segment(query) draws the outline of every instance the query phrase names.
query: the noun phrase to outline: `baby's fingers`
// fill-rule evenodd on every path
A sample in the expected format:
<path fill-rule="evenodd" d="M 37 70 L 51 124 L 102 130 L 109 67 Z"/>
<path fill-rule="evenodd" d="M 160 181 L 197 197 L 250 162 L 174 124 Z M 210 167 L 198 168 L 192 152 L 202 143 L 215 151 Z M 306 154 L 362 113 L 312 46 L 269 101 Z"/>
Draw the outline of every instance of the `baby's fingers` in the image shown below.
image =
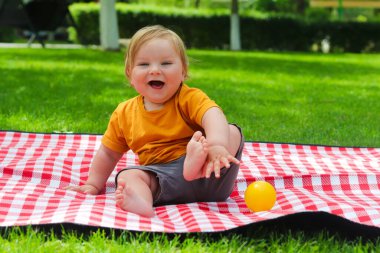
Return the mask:
<path fill-rule="evenodd" d="M 210 161 L 207 166 L 205 177 L 208 178 L 210 178 L 211 175 L 214 171 L 215 177 L 219 178 L 220 176 L 220 161 L 221 160 L 217 159 L 213 161 Z"/>
<path fill-rule="evenodd" d="M 239 165 L 240 163 L 240 161 L 236 158 L 231 155 L 228 157 L 229 162 L 235 163 L 235 164 Z"/>
<path fill-rule="evenodd" d="M 217 158 L 214 162 L 214 170 L 213 168 L 216 179 L 217 178 L 221 177 L 220 176 L 220 168 L 221 166 L 219 158 L 218 160 Z"/>
<path fill-rule="evenodd" d="M 63 188 L 65 189 L 63 190 L 67 190 L 76 191 L 78 190 L 78 186 L 68 186 Z"/>
<path fill-rule="evenodd" d="M 223 166 L 221 167 L 229 168 L 230 166 L 229 156 L 227 159 L 226 157 L 222 157 L 221 160 L 221 162 Z"/>
<path fill-rule="evenodd" d="M 83 193 L 83 189 L 79 186 L 68 186 L 63 189 L 70 191 L 81 192 Z"/>
<path fill-rule="evenodd" d="M 210 176 L 213 170 L 213 161 L 209 161 L 206 168 L 205 174 L 205 178 L 210 178 Z"/>
<path fill-rule="evenodd" d="M 63 189 L 67 190 L 74 191 L 76 192 L 90 194 L 95 195 L 96 193 L 96 189 L 91 188 L 93 187 L 77 186 L 69 186 Z"/>
<path fill-rule="evenodd" d="M 240 162 L 240 161 L 231 155 L 230 155 L 226 157 L 222 157 L 220 160 L 220 163 L 223 165 L 219 167 L 224 167 L 228 169 L 229 168 L 231 167 L 231 163 L 239 164 Z"/>

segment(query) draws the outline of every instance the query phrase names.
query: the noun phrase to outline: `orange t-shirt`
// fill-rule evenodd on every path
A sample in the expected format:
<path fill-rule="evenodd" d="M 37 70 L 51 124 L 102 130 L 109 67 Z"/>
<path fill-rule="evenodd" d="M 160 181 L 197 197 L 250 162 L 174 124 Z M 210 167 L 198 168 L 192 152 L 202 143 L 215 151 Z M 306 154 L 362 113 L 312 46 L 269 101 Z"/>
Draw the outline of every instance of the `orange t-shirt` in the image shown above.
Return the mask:
<path fill-rule="evenodd" d="M 138 155 L 140 164 L 144 165 L 160 163 L 166 163 L 177 159 L 186 153 L 186 147 L 195 130 L 202 130 L 201 125 L 202 119 L 205 112 L 212 107 L 217 107 L 219 106 L 202 91 L 196 88 L 191 88 L 183 83 L 175 95 L 168 101 L 167 101 L 162 109 L 153 111 L 146 111 L 143 102 L 143 97 L 140 95 L 119 104 L 111 117 L 106 131 L 102 139 L 102 144 L 114 151 L 123 153 L 131 149 L 134 153 Z"/>

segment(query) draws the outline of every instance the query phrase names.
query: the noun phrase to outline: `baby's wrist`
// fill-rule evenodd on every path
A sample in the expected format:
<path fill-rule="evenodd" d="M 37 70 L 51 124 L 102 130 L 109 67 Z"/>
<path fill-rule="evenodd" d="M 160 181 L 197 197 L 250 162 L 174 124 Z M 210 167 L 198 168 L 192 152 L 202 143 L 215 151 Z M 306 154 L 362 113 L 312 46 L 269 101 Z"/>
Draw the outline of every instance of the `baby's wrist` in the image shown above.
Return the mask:
<path fill-rule="evenodd" d="M 217 147 L 221 147 L 225 148 L 225 145 L 224 145 L 220 143 L 208 143 L 208 147 L 210 148 Z"/>
<path fill-rule="evenodd" d="M 224 147 L 228 146 L 228 142 L 226 140 L 222 140 L 225 138 L 206 138 L 207 140 L 208 146 L 220 146 Z"/>

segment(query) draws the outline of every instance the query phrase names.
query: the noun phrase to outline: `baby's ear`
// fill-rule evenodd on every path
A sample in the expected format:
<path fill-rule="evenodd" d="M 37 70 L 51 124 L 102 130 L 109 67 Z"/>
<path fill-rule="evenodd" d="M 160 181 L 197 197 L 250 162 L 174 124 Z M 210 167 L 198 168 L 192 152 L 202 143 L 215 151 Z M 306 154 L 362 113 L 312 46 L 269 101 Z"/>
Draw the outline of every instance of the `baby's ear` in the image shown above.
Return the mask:
<path fill-rule="evenodd" d="M 130 78 L 130 69 L 125 68 L 127 69 L 125 69 L 125 74 L 128 79 Z"/>
<path fill-rule="evenodd" d="M 128 79 L 130 86 L 134 88 L 134 86 L 131 81 L 130 75 L 130 71 L 126 69 L 125 72 L 126 78 Z"/>

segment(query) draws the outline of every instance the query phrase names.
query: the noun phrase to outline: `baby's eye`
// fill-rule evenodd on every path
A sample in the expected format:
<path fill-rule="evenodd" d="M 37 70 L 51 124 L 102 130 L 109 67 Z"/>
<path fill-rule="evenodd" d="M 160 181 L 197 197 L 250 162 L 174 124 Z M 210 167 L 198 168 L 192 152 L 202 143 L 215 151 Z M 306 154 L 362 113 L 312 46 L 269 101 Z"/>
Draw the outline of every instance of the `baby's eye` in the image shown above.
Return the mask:
<path fill-rule="evenodd" d="M 163 62 L 162 65 L 171 65 L 173 63 L 168 61 L 167 62 Z"/>
<path fill-rule="evenodd" d="M 141 66 L 148 66 L 150 64 L 146 63 L 142 62 L 143 63 L 139 63 L 136 65 Z"/>

